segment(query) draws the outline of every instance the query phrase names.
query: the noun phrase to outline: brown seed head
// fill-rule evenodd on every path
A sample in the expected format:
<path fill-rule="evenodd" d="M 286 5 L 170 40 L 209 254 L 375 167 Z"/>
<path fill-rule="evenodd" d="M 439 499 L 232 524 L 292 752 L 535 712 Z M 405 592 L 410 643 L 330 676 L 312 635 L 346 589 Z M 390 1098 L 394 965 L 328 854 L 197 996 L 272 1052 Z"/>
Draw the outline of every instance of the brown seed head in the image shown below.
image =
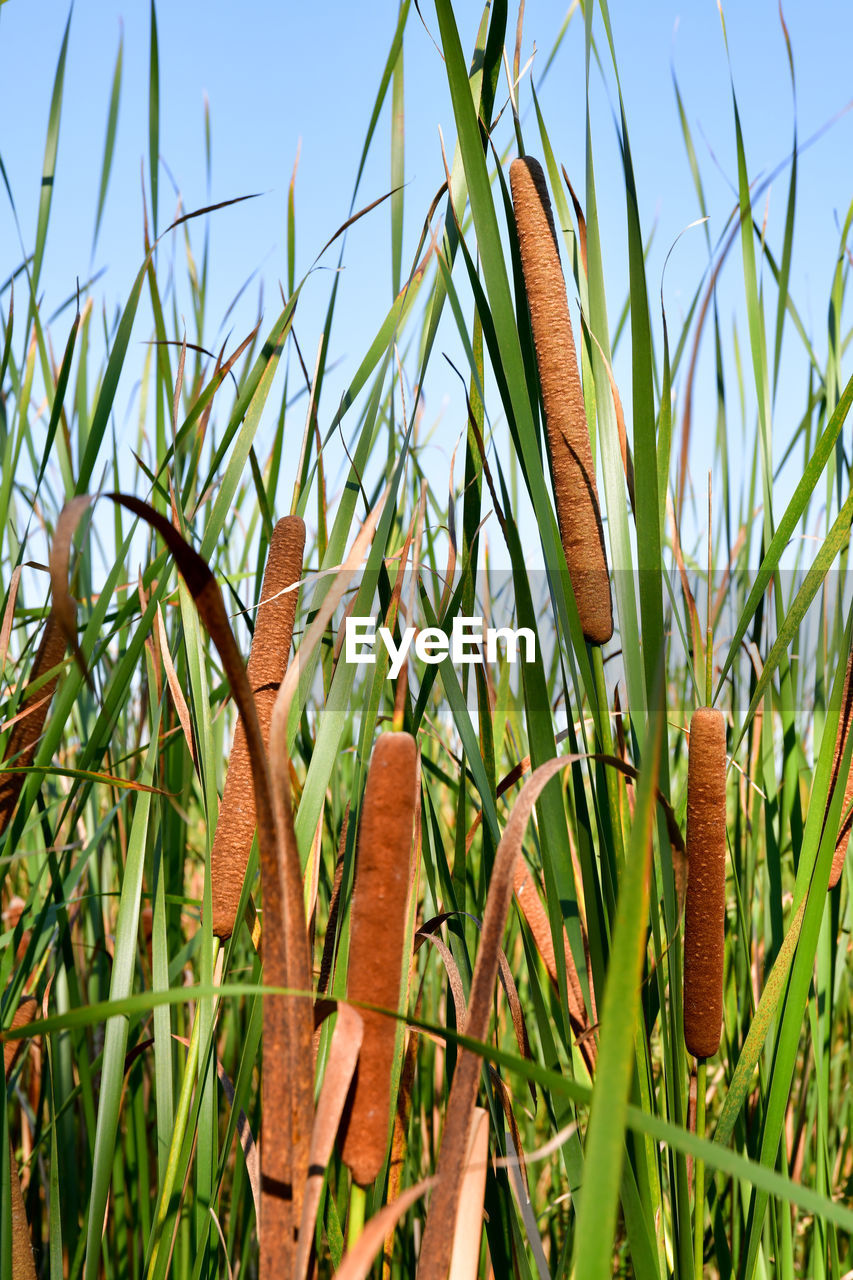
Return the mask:
<path fill-rule="evenodd" d="M 360 818 L 352 915 L 347 991 L 348 998 L 396 1010 L 399 1004 L 408 895 L 412 872 L 414 819 L 417 800 L 417 747 L 410 733 L 383 733 L 374 745 Z M 397 1028 L 396 1020 L 379 1013 L 359 1010 L 364 1021 L 364 1038 L 342 1126 L 343 1158 L 357 1183 L 366 1185 L 380 1173 L 388 1148 L 391 1076 Z"/>
<path fill-rule="evenodd" d="M 515 159 L 510 167 L 510 182 L 544 407 L 546 434 L 560 534 L 585 639 L 600 645 L 609 640 L 613 631 L 611 596 L 600 511 L 581 384 L 552 212 L 544 175 L 539 162 L 530 156 Z"/>
<path fill-rule="evenodd" d="M 13 930 L 17 928 L 26 906 L 24 899 L 15 894 L 10 900 L 7 907 L 0 916 L 7 930 Z M 32 932 L 28 929 L 23 931 L 16 952 L 16 961 L 20 961 L 26 952 Z"/>
<path fill-rule="evenodd" d="M 38 1017 L 39 1003 L 35 997 L 24 997 L 19 1003 L 12 1018 L 11 1027 L 16 1029 L 33 1021 Z M 4 1072 L 7 1077 L 19 1054 L 26 1044 L 26 1040 L 19 1038 L 12 1040 L 4 1040 L 3 1050 L 4 1054 Z"/>
<path fill-rule="evenodd" d="M 300 580 L 305 543 L 305 525 L 298 516 L 289 516 L 278 521 L 272 535 L 262 589 L 262 603 L 257 613 L 247 673 L 254 694 L 264 744 L 268 745 L 272 711 L 279 686 L 285 675 L 291 646 L 298 591 L 280 593 Z M 256 825 L 256 812 L 252 773 L 243 725 L 237 721 L 211 857 L 212 926 L 214 934 L 224 940 L 229 937 L 233 929 Z"/>
<path fill-rule="evenodd" d="M 725 786 L 726 748 L 725 720 L 721 711 L 706 707 L 697 710 L 691 719 L 688 763 L 687 848 L 688 876 L 686 898 L 684 952 L 684 1037 L 688 1051 L 698 1058 L 709 1058 L 718 1051 L 721 1036 L 722 1012 L 725 904 L 726 802 Z"/>

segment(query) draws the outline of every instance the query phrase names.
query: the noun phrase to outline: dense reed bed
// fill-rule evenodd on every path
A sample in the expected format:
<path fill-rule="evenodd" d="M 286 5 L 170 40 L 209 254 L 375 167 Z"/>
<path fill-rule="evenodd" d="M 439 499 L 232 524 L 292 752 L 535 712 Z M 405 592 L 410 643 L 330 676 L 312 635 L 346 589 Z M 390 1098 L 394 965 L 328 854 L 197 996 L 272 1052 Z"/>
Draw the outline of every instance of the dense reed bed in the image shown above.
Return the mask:
<path fill-rule="evenodd" d="M 441 53 L 431 70 L 450 97 L 442 148 L 418 161 L 435 176 L 434 198 L 420 208 L 407 186 L 405 60 L 419 17 L 404 0 L 388 48 L 354 188 L 329 194 L 341 232 L 328 243 L 299 220 L 299 172 L 289 188 L 281 293 L 242 334 L 210 309 L 211 225 L 226 209 L 179 210 L 168 229 L 156 180 L 161 102 L 156 20 L 145 51 L 150 102 L 138 274 L 114 316 L 97 277 L 55 313 L 42 271 L 64 94 L 65 44 L 55 81 L 38 222 L 0 289 L 0 1014 L 7 1077 L 0 1154 L 0 1274 L 44 1280 L 209 1280 L 213 1277 L 604 1277 L 840 1280 L 853 1272 L 851 1052 L 851 666 L 848 219 L 842 225 L 825 329 L 791 286 L 798 203 L 797 152 L 780 138 L 786 218 L 764 217 L 765 183 L 751 169 L 737 106 L 730 111 L 736 203 L 706 205 L 686 88 L 672 106 L 684 133 L 688 217 L 706 215 L 707 264 L 685 269 L 673 254 L 662 291 L 618 78 L 620 29 L 600 3 L 572 10 L 534 88 L 521 55 L 537 35 L 530 5 L 517 31 L 505 4 L 489 4 L 465 48 L 451 0 L 423 15 Z M 576 83 L 570 110 L 586 114 L 586 156 L 560 154 L 540 91 L 545 71 L 573 53 L 595 68 L 619 110 L 601 119 Z M 338 320 L 360 223 L 390 225 L 391 304 L 376 313 L 359 297 L 358 351 Z M 117 103 L 126 92 L 120 56 L 114 76 L 95 226 L 108 200 Z M 601 172 L 625 202 L 618 242 L 597 210 Z M 307 290 L 325 291 L 322 329 L 312 334 L 298 306 Z M 389 200 L 366 186 L 365 163 L 386 165 L 391 114 Z M 475 663 L 455 625 L 495 630 Z M 368 662 L 353 661 L 351 623 L 370 637 Z M 722 279 L 736 279 L 735 322 L 721 311 Z M 624 297 L 611 286 L 613 259 L 626 263 Z M 679 307 L 660 309 L 678 272 Z"/>

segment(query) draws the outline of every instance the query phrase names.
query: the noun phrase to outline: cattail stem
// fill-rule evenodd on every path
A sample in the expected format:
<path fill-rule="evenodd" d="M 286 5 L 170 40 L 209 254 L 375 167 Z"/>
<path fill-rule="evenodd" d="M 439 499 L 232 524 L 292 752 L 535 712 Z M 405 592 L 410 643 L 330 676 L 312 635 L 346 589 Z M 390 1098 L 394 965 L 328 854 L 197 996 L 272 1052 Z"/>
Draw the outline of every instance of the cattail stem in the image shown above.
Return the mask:
<path fill-rule="evenodd" d="M 695 1280 L 703 1280 L 705 1176 L 704 1161 L 698 1156 L 694 1164 L 695 1184 L 694 1215 L 694 1272 Z M 707 1060 L 701 1057 L 697 1062 L 696 1136 L 701 1139 L 705 1136 L 707 1069 Z"/>
<path fill-rule="evenodd" d="M 561 540 L 585 638 L 594 645 L 608 642 L 613 632 L 612 605 L 602 525 L 587 420 L 553 216 L 544 174 L 538 160 L 524 155 L 510 165 L 510 182 L 543 401 L 547 444 Z"/>
<path fill-rule="evenodd" d="M 598 708 L 598 724 L 601 749 L 604 754 L 612 755 L 614 751 L 602 651 L 600 646 L 591 646 L 590 650 Z M 608 767 L 605 771 L 609 810 L 617 868 L 622 867 L 624 860 L 624 844 L 618 774 L 612 769 Z"/>
<path fill-rule="evenodd" d="M 712 525 L 712 475 L 709 470 L 708 479 L 708 537 L 706 623 L 705 680 L 705 702 L 709 706 L 713 703 L 713 637 L 712 604 L 713 552 Z"/>
<path fill-rule="evenodd" d="M 706 701 L 709 705 L 713 696 L 713 629 L 709 625 L 706 631 L 706 653 L 705 676 L 705 693 Z"/>
<path fill-rule="evenodd" d="M 358 1241 L 363 1231 L 366 1213 L 366 1190 L 354 1181 L 351 1186 L 347 1224 L 347 1250 L 352 1249 Z"/>

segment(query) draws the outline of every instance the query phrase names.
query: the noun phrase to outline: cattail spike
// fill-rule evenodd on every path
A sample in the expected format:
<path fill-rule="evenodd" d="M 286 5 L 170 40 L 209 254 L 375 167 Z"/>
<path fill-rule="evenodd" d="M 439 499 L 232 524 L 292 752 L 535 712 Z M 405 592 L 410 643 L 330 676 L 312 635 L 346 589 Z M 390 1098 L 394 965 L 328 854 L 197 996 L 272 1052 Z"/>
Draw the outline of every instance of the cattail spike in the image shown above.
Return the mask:
<path fill-rule="evenodd" d="M 289 589 L 301 578 L 305 539 L 305 525 L 299 516 L 288 516 L 277 522 L 271 539 L 247 672 L 254 695 L 264 744 L 268 744 L 272 711 L 278 689 L 286 671 L 292 639 L 298 591 Z M 243 724 L 237 721 L 211 857 L 212 928 L 215 935 L 224 940 L 228 938 L 233 930 L 256 825 L 256 811 L 251 767 Z"/>
<path fill-rule="evenodd" d="M 830 789 L 827 800 L 827 811 L 832 798 L 853 720 L 853 688 L 851 688 L 851 674 L 853 674 L 853 648 L 851 648 L 846 669 L 842 698 L 842 702 L 833 760 Z M 841 878 L 853 825 L 853 812 L 844 818 L 853 803 L 853 767 L 851 767 L 847 780 L 842 808 L 842 821 L 836 841 L 828 888 L 833 890 Z"/>
<path fill-rule="evenodd" d="M 696 711 L 691 719 L 688 763 L 687 840 L 688 877 L 686 899 L 684 951 L 684 1034 L 687 1050 L 698 1059 L 712 1057 L 719 1048 L 722 1026 L 725 900 L 726 810 L 725 778 L 726 772 L 726 732 L 724 715 L 718 710 L 704 706 Z"/>
<path fill-rule="evenodd" d="M 552 211 L 544 174 L 538 160 L 528 156 L 515 159 L 510 167 L 510 182 L 543 400 L 547 442 L 561 539 L 584 636 L 590 643 L 603 644 L 611 638 L 613 630 L 612 607 L 602 524 L 583 396 Z"/>
<path fill-rule="evenodd" d="M 417 801 L 417 750 L 415 739 L 406 732 L 381 734 L 374 745 L 360 817 L 350 943 L 347 991 L 349 998 L 396 1010 L 399 1002 L 408 896 L 412 873 L 414 820 Z M 392 1017 L 362 1009 L 364 1036 L 354 1079 L 342 1125 L 343 1157 L 357 1183 L 365 1186 L 380 1174 L 387 1153 L 390 1112 L 390 1086 L 397 1027 Z"/>

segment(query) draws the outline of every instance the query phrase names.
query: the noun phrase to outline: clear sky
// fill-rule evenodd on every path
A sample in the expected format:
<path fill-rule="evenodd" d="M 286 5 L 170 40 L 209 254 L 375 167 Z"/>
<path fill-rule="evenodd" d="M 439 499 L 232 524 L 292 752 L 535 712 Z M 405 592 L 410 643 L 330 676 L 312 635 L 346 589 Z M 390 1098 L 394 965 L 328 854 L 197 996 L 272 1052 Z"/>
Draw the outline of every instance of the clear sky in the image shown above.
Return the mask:
<path fill-rule="evenodd" d="M 221 318 L 244 282 L 258 273 L 228 323 L 237 338 L 253 325 L 262 281 L 267 326 L 280 309 L 278 282 L 286 280 L 286 199 L 294 159 L 301 144 L 296 190 L 298 279 L 348 212 L 359 155 L 396 17 L 396 4 L 257 2 L 237 6 L 217 0 L 162 0 L 158 7 L 160 66 L 160 227 L 175 214 L 178 188 L 184 209 L 257 191 L 259 199 L 218 213 L 211 222 L 212 264 L 209 341 L 215 343 Z M 123 302 L 142 257 L 141 171 L 147 171 L 149 4 L 143 0 L 78 0 L 73 10 L 52 220 L 42 279 L 48 314 L 94 269 L 107 268 L 94 290 L 110 310 Z M 646 235 L 655 226 L 648 276 L 652 308 L 657 311 L 663 261 L 676 236 L 699 214 L 675 107 L 671 70 L 677 74 L 697 150 L 716 242 L 735 200 L 736 163 L 729 66 L 715 0 L 612 0 L 610 7 Z M 59 0 L 7 0 L 0 8 L 0 150 L 28 251 L 32 250 L 51 88 L 69 6 Z M 826 304 L 843 221 L 853 193 L 853 117 L 847 113 L 801 155 L 792 291 L 819 355 L 826 349 Z M 790 152 L 794 123 L 790 75 L 776 0 L 738 0 L 725 8 L 729 48 L 751 176 L 768 175 Z M 436 47 L 437 24 L 431 0 L 420 5 L 427 31 L 413 8 L 406 35 L 406 207 L 404 271 L 414 253 L 425 212 L 443 177 L 438 129 L 452 148 L 453 118 Z M 801 145 L 845 107 L 852 90 L 848 64 L 853 43 L 853 7 L 844 0 L 797 0 L 785 7 L 797 78 L 797 129 Z M 334 349 L 339 387 L 351 376 L 391 300 L 387 205 L 351 230 Z M 612 117 L 614 80 L 601 44 L 606 76 L 593 72 L 593 114 L 599 201 L 612 322 L 621 308 L 626 288 L 624 195 Z M 582 192 L 584 105 L 582 17 L 576 11 L 560 53 L 542 86 L 541 102 L 556 151 Z M 92 258 L 92 237 L 111 79 L 122 29 L 124 65 L 117 149 L 102 229 Z M 666 270 L 666 305 L 674 319 L 691 298 L 708 259 L 703 231 L 695 228 L 679 243 Z M 566 9 L 551 0 L 527 0 L 523 61 L 537 48 L 532 73 L 537 84 Z M 307 360 L 316 350 L 328 293 L 329 276 L 317 272 L 301 300 L 297 331 Z M 373 200 L 390 187 L 387 105 L 356 203 Z M 461 426 L 458 386 L 449 375 L 443 388 L 436 372 L 430 410 L 437 415 L 446 395 L 452 410 L 436 435 L 437 456 L 446 460 Z M 0 283 L 19 265 L 22 253 L 6 193 L 0 189 Z M 726 327 L 737 316 L 746 351 L 738 257 L 733 255 L 721 281 L 721 313 Z M 788 175 L 785 169 L 768 190 L 768 241 L 778 250 L 782 238 Z M 462 0 L 455 6 L 464 49 L 471 49 L 481 6 Z M 204 157 L 204 97 L 211 103 L 212 173 L 208 196 Z M 777 454 L 792 426 L 781 403 L 775 420 Z M 800 355 L 791 353 L 797 381 L 792 404 L 804 405 Z M 617 361 L 616 374 L 629 400 L 628 366 Z M 526 134 L 531 150 L 538 150 L 535 120 L 528 119 Z M 63 343 L 71 314 L 59 322 L 55 345 Z M 330 393 L 320 417 L 327 422 L 337 404 Z"/>

